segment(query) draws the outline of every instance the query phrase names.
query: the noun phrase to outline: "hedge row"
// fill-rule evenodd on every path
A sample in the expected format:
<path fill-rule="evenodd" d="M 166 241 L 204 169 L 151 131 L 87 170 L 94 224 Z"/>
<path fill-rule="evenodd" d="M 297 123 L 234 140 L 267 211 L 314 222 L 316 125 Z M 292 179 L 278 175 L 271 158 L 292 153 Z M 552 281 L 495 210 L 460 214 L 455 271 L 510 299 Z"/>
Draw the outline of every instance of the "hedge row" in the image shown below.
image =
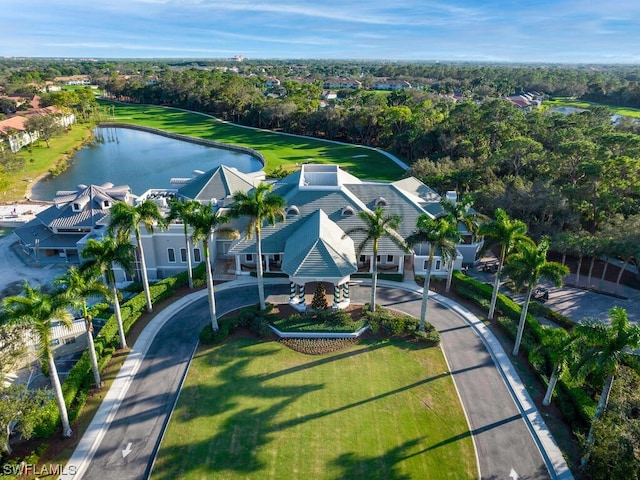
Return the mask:
<path fill-rule="evenodd" d="M 553 321 L 563 328 L 570 328 L 574 326 L 574 322 L 548 308 L 535 302 L 531 302 L 527 313 L 526 324 L 521 344 L 521 350 L 527 354 L 529 363 L 537 374 L 544 385 L 548 384 L 552 363 L 545 352 L 541 352 L 535 348 L 542 344 L 550 328 L 541 325 L 531 313 L 542 316 Z M 582 389 L 571 385 L 561 379 L 558 383 L 555 391 L 556 403 L 561 410 L 565 419 L 573 426 L 574 430 L 583 430 L 588 428 L 595 412 L 596 404 Z M 459 272 L 455 272 L 453 280 L 453 287 L 457 294 L 471 301 L 488 310 L 492 293 L 492 286 L 477 281 Z M 496 314 L 498 323 L 512 340 L 515 340 L 521 313 L 521 307 L 512 300 L 499 292 L 496 304 Z"/>
<path fill-rule="evenodd" d="M 88 397 L 88 393 L 93 381 L 93 374 L 88 350 L 85 350 L 79 360 L 72 368 L 62 385 L 63 394 L 68 410 L 70 423 L 74 421 L 82 410 Z M 94 342 L 100 371 L 107 365 L 116 349 L 119 348 L 119 339 L 117 321 L 113 313 L 108 319 Z M 168 298 L 174 294 L 177 289 L 188 285 L 188 272 L 182 272 L 174 276 L 164 279 L 150 286 L 150 290 L 152 302 L 156 303 Z M 39 437 L 44 438 L 51 436 L 61 421 L 55 397 L 43 407 L 38 423 L 34 429 L 34 434 Z M 144 291 L 121 305 L 121 311 L 125 336 L 146 310 L 146 299 Z M 194 271 L 194 277 L 199 279 L 205 275 L 205 266 L 202 262 Z M 99 304 L 98 309 L 103 306 Z"/>

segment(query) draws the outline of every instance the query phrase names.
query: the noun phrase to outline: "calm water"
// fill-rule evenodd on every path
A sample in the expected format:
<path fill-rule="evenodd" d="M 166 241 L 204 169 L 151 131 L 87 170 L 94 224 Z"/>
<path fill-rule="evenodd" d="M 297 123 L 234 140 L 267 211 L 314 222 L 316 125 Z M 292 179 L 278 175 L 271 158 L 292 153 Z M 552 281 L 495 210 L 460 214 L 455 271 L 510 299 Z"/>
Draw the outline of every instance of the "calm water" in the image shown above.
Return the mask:
<path fill-rule="evenodd" d="M 248 173 L 260 170 L 262 166 L 261 162 L 251 156 L 222 149 L 213 148 L 172 139 L 155 134 L 122 128 L 105 128 L 96 130 L 96 137 L 105 139 L 103 143 L 98 142 L 77 152 L 74 161 L 65 172 L 56 177 L 41 181 L 33 186 L 31 198 L 38 200 L 52 200 L 58 190 L 74 190 L 78 184 L 94 184 L 98 185 L 108 182 L 118 185 L 129 185 L 133 193 L 139 195 L 150 188 L 171 188 L 169 181 L 173 177 L 190 177 L 195 169 L 206 171 L 223 164 L 237 168 L 240 172 Z"/>

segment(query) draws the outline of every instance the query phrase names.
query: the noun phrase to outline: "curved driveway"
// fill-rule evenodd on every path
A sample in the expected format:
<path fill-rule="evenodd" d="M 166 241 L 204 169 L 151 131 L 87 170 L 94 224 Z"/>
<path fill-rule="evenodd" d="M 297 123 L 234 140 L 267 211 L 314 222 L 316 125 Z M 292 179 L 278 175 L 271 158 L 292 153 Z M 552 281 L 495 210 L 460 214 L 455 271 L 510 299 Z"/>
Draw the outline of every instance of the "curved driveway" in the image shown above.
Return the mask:
<path fill-rule="evenodd" d="M 159 328 L 147 328 L 140 337 L 119 375 L 124 382 L 116 382 L 103 401 L 104 413 L 99 411 L 69 463 L 79 474 L 60 477 L 108 480 L 147 478 L 193 353 L 197 345 L 198 333 L 208 320 L 206 297 L 202 297 L 181 308 L 181 304 L 158 315 L 165 315 L 164 324 Z M 477 331 L 480 326 L 471 324 L 449 308 L 432 301 L 429 306 L 429 321 L 435 325 L 442 337 L 442 346 L 467 416 L 476 451 L 481 479 L 524 479 L 573 478 L 536 410 L 515 374 L 495 365 L 495 361 L 504 366 L 505 354 L 499 344 L 490 352 Z M 388 284 L 379 286 L 378 301 L 381 305 L 418 316 L 420 307 L 419 288 L 403 289 Z M 230 283 L 217 288 L 217 309 L 222 313 L 257 302 L 255 283 L 235 287 Z M 271 302 L 287 301 L 289 284 L 266 286 Z M 369 286 L 352 285 L 351 296 L 353 303 L 364 303 L 369 299 Z"/>

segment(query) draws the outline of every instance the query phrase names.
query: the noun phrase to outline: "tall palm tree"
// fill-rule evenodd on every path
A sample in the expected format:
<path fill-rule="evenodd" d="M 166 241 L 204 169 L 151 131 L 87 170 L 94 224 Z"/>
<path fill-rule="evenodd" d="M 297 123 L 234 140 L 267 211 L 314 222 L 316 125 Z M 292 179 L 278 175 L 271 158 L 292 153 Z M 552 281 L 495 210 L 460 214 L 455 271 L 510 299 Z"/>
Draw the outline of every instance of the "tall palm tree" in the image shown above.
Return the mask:
<path fill-rule="evenodd" d="M 95 385 L 99 388 L 101 384 L 100 374 L 94 344 L 92 318 L 88 313 L 87 306 L 87 297 L 99 297 L 108 298 L 109 290 L 105 284 L 101 281 L 99 271 L 90 269 L 82 271 L 73 265 L 64 275 L 58 277 L 54 280 L 54 284 L 63 289 L 70 303 L 76 308 L 80 308 L 87 327 L 87 341 L 90 359 L 94 377 Z"/>
<path fill-rule="evenodd" d="M 87 260 L 81 266 L 81 270 L 96 270 L 104 272 L 112 295 L 120 339 L 120 344 L 122 349 L 127 347 L 124 331 L 120 306 L 113 268 L 114 263 L 118 265 L 124 270 L 130 274 L 132 270 L 133 252 L 135 247 L 126 240 L 122 241 L 111 237 L 105 237 L 101 242 L 90 238 L 80 255 Z"/>
<path fill-rule="evenodd" d="M 558 380 L 567 368 L 572 363 L 574 349 L 572 348 L 575 340 L 575 335 L 562 328 L 544 327 L 546 331 L 543 342 L 540 348 L 545 350 L 550 359 L 553 364 L 552 370 L 547 390 L 542 402 L 542 404 L 546 406 L 550 405 L 553 393 Z"/>
<path fill-rule="evenodd" d="M 406 244 L 396 231 L 400 224 L 402 219 L 399 215 L 390 214 L 386 214 L 382 206 L 377 206 L 373 212 L 365 210 L 359 212 L 359 217 L 365 225 L 360 227 L 355 227 L 350 229 L 344 233 L 343 238 L 356 233 L 364 234 L 364 239 L 360 242 L 356 248 L 356 255 L 360 256 L 369 243 L 372 245 L 372 254 L 371 258 L 372 266 L 372 281 L 370 307 L 371 311 L 375 311 L 376 303 L 376 294 L 378 274 L 377 265 L 377 260 L 379 241 L 383 237 L 391 239 L 392 242 L 404 250 L 408 251 Z"/>
<path fill-rule="evenodd" d="M 245 233 L 246 239 L 256 237 L 257 257 L 257 273 L 260 307 L 263 311 L 266 307 L 265 300 L 262 261 L 261 231 L 265 222 L 273 226 L 279 220 L 284 220 L 286 216 L 284 209 L 286 203 L 283 197 L 276 194 L 270 194 L 272 187 L 270 184 L 261 183 L 247 193 L 240 191 L 235 192 L 233 195 L 234 204 L 230 207 L 230 217 L 235 218 L 246 216 L 249 219 Z"/>
<path fill-rule="evenodd" d="M 550 242 L 544 238 L 537 246 L 533 243 L 520 243 L 515 251 L 506 258 L 503 274 L 510 276 L 519 292 L 525 286 L 527 291 L 521 313 L 513 354 L 518 355 L 521 341 L 525 325 L 528 308 L 533 292 L 541 279 L 546 279 L 556 286 L 562 285 L 562 280 L 569 272 L 569 268 L 557 262 L 546 261 Z"/>
<path fill-rule="evenodd" d="M 70 329 L 72 319 L 67 309 L 69 305 L 68 298 L 59 292 L 48 294 L 42 293 L 38 287 L 33 288 L 25 281 L 23 295 L 7 297 L 3 301 L 3 305 L 10 323 L 27 325 L 38 334 L 38 347 L 40 358 L 48 363 L 51 380 L 61 418 L 64 437 L 70 437 L 72 433 L 67 410 L 51 347 L 51 329 L 53 321 L 60 321 Z"/>
<path fill-rule="evenodd" d="M 189 288 L 193 289 L 193 273 L 191 257 L 191 250 L 190 239 L 188 230 L 189 224 L 189 217 L 200 204 L 194 200 L 189 200 L 182 202 L 176 199 L 169 199 L 170 211 L 166 220 L 167 224 L 175 220 L 180 220 L 183 225 L 187 262 Z"/>
<path fill-rule="evenodd" d="M 420 319 L 419 330 L 424 332 L 426 321 L 428 295 L 430 284 L 432 266 L 436 250 L 438 250 L 444 261 L 456 255 L 457 251 L 456 247 L 460 240 L 460 234 L 456 225 L 451 221 L 450 217 L 442 217 L 434 219 L 427 214 L 424 214 L 418 217 L 414 231 L 406 239 L 406 243 L 411 247 L 416 245 L 429 243 L 430 246 L 423 290 Z"/>
<path fill-rule="evenodd" d="M 579 338 L 580 354 L 579 360 L 574 365 L 572 370 L 578 380 L 584 380 L 589 373 L 596 373 L 606 378 L 586 442 L 586 453 L 582 460 L 583 468 L 589 460 L 590 448 L 594 444 L 593 431 L 594 423 L 600 418 L 606 409 L 616 372 L 621 363 L 634 357 L 634 351 L 640 348 L 640 326 L 630 324 L 626 311 L 619 307 L 614 307 L 609 313 L 610 325 L 595 321 L 584 323 L 575 327 L 575 334 Z"/>
<path fill-rule="evenodd" d="M 193 230 L 192 234 L 194 243 L 202 241 L 206 270 L 208 297 L 209 301 L 211 322 L 213 331 L 217 332 L 219 328 L 217 320 L 215 300 L 213 286 L 213 277 L 210 256 L 209 240 L 213 233 L 222 225 L 228 223 L 229 217 L 221 213 L 214 204 L 203 205 L 198 203 L 197 207 L 186 215 L 187 223 L 192 226 Z"/>
<path fill-rule="evenodd" d="M 142 281 L 147 303 L 147 308 L 148 312 L 152 312 L 152 305 L 143 247 L 140 229 L 140 224 L 143 224 L 150 233 L 153 233 L 155 225 L 164 225 L 164 219 L 157 204 L 147 199 L 137 205 L 130 205 L 124 202 L 119 202 L 114 205 L 111 210 L 109 226 L 107 231 L 111 235 L 115 234 L 120 238 L 128 240 L 132 229 L 134 232 L 140 259 Z"/>
<path fill-rule="evenodd" d="M 441 199 L 440 203 L 446 215 L 448 215 L 456 227 L 462 223 L 474 239 L 479 227 L 479 222 L 482 217 L 479 213 L 475 212 L 471 209 L 473 205 L 473 198 L 469 195 L 465 195 L 460 202 L 455 203 L 445 198 Z M 455 255 L 449 259 L 448 266 L 448 273 L 445 291 L 449 293 L 452 280 L 453 272 L 453 264 L 455 260 Z"/>
<path fill-rule="evenodd" d="M 485 239 L 485 246 L 490 247 L 494 245 L 499 245 L 501 249 L 498 267 L 495 278 L 488 316 L 489 320 L 493 319 L 500 285 L 501 274 L 504 264 L 506 258 L 519 243 L 526 242 L 532 244 L 533 242 L 530 238 L 526 236 L 527 229 L 527 225 L 523 222 L 519 220 L 512 220 L 503 209 L 497 208 L 494 213 L 495 219 L 482 224 L 479 229 L 479 234 L 484 235 Z"/>

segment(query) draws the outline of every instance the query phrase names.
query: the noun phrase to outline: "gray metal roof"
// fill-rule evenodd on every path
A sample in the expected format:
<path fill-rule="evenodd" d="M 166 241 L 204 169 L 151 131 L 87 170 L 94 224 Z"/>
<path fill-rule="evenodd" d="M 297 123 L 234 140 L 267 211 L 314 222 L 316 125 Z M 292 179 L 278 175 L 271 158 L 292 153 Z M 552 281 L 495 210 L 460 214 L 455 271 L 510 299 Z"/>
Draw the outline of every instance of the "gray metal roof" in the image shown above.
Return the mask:
<path fill-rule="evenodd" d="M 341 279 L 357 271 L 357 265 L 353 241 L 348 236 L 344 236 L 344 232 L 335 222 L 331 221 L 325 212 L 320 209 L 312 213 L 302 222 L 297 222 L 299 226 L 286 242 L 283 259 L 282 271 L 293 277 L 305 278 L 314 277 Z"/>
<path fill-rule="evenodd" d="M 236 169 L 222 165 L 196 177 L 177 191 L 179 195 L 186 198 L 203 202 L 207 202 L 214 198 L 220 200 L 225 198 L 231 195 L 237 191 L 247 192 L 254 187 L 254 182 L 253 178 L 240 172 Z"/>

